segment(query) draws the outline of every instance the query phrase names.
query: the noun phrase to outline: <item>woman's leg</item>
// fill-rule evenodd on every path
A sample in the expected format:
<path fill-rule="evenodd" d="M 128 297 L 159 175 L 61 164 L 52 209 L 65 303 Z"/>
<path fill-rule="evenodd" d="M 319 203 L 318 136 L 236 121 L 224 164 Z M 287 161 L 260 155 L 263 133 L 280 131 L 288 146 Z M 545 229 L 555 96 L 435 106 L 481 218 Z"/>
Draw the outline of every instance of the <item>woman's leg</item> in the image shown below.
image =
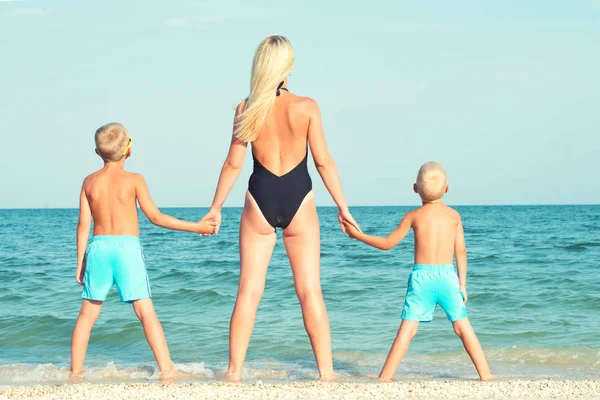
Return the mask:
<path fill-rule="evenodd" d="M 284 242 L 293 273 L 296 290 L 302 309 L 304 324 L 312 345 L 321 379 L 331 379 L 335 376 L 333 368 L 329 320 L 322 294 L 320 282 L 320 227 L 313 192 L 310 191 L 291 223 L 283 232 Z"/>
<path fill-rule="evenodd" d="M 257 309 L 264 290 L 267 270 L 275 243 L 276 235 L 273 228 L 265 219 L 252 196 L 247 192 L 245 204 L 240 223 L 240 278 L 237 298 L 231 319 L 230 328 L 229 351 L 229 366 L 226 378 L 230 380 L 236 381 L 241 379 L 241 372 L 254 324 Z"/>

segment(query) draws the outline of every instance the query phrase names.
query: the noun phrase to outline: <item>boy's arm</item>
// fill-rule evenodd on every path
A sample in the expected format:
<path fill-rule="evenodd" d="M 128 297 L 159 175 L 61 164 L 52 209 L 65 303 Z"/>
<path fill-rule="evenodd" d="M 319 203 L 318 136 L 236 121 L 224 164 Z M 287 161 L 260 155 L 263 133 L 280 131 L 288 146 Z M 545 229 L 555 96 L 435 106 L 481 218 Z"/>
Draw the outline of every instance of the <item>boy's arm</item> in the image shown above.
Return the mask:
<path fill-rule="evenodd" d="M 394 247 L 404 239 L 412 225 L 412 213 L 408 212 L 404 217 L 396 229 L 389 235 L 385 238 L 381 237 L 368 235 L 358 231 L 353 225 L 346 223 L 345 226 L 350 237 L 357 239 L 373 247 L 383 250 L 388 250 Z"/>
<path fill-rule="evenodd" d="M 192 232 L 205 233 L 213 233 L 215 225 L 213 221 L 208 220 L 199 223 L 195 223 L 184 221 L 178 219 L 162 213 L 154 203 L 150 195 L 145 179 L 140 175 L 135 175 L 135 181 L 136 197 L 142 211 L 150 221 L 153 224 L 167 229 Z"/>
<path fill-rule="evenodd" d="M 462 222 L 460 218 L 457 227 L 456 237 L 455 244 L 455 248 L 454 248 L 457 266 L 460 285 L 461 289 L 466 289 L 467 262 L 467 255 Z"/>
<path fill-rule="evenodd" d="M 80 194 L 79 209 L 79 218 L 77 228 L 77 256 L 76 281 L 83 286 L 83 275 L 85 272 L 85 255 L 91 224 L 91 212 L 88 200 L 85 191 L 85 180 Z"/>

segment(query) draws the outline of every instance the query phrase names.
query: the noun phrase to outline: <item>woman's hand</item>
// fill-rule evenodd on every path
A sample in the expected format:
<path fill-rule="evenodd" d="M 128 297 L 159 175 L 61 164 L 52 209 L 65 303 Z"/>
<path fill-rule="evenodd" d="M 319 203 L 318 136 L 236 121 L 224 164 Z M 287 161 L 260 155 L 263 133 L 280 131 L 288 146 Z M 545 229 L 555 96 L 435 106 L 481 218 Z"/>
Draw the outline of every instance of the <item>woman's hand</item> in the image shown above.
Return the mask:
<path fill-rule="evenodd" d="M 210 222 L 215 225 L 214 230 L 214 234 L 217 235 L 219 231 L 222 219 L 222 215 L 220 210 L 210 210 L 199 222 L 201 223 L 206 222 Z M 206 233 L 199 233 L 200 235 L 205 236 L 210 236 L 210 234 Z"/>
<path fill-rule="evenodd" d="M 341 229 L 343 233 L 348 233 L 344 224 L 347 223 L 355 227 L 358 231 L 362 233 L 362 231 L 359 226 L 350 213 L 348 209 L 340 209 L 338 213 L 338 220 L 340 224 Z"/>

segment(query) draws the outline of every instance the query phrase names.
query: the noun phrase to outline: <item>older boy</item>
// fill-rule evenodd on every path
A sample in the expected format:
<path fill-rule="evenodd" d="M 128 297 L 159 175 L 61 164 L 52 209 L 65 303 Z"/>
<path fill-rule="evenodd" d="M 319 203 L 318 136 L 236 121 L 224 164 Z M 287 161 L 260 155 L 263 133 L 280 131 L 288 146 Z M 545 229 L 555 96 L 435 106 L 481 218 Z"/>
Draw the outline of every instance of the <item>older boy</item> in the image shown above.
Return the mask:
<path fill-rule="evenodd" d="M 85 178 L 80 196 L 80 210 L 77 231 L 77 258 L 76 281 L 84 286 L 82 306 L 72 335 L 71 356 L 71 374 L 76 375 L 81 374 L 92 327 L 99 316 L 102 304 L 112 287 L 116 284 L 121 301 L 132 303 L 135 313 L 140 320 L 163 377 L 172 376 L 174 372 L 163 330 L 153 307 L 149 283 L 139 239 L 137 202 L 143 212 L 153 224 L 169 229 L 207 234 L 213 233 L 215 226 L 213 220 L 197 223 L 185 222 L 161 213 L 152 200 L 143 176 L 124 171 L 125 160 L 131 155 L 132 140 L 123 124 L 111 123 L 99 128 L 95 134 L 96 152 L 104 161 L 104 167 Z M 92 219 L 94 223 L 93 236 L 88 247 L 88 237 Z"/>
<path fill-rule="evenodd" d="M 379 377 L 380 381 L 391 381 L 418 328 L 419 322 L 431 322 L 436 305 L 440 305 L 453 325 L 454 331 L 462 341 L 465 349 L 473 361 L 481 380 L 489 380 L 493 378 L 491 374 L 481 346 L 468 319 L 465 304 L 467 300 L 466 280 L 467 260 L 463 229 L 460 214 L 442 203 L 442 198 L 449 189 L 443 167 L 437 162 L 428 162 L 420 168 L 413 190 L 420 195 L 422 202 L 421 207 L 406 214 L 396 229 L 386 238 L 367 235 L 358 231 L 351 224 L 345 224 L 349 236 L 379 249 L 389 250 L 402 241 L 412 227 L 414 234 L 414 266 L 409 278 L 400 328 Z M 458 268 L 458 277 L 452 261 L 455 254 Z"/>

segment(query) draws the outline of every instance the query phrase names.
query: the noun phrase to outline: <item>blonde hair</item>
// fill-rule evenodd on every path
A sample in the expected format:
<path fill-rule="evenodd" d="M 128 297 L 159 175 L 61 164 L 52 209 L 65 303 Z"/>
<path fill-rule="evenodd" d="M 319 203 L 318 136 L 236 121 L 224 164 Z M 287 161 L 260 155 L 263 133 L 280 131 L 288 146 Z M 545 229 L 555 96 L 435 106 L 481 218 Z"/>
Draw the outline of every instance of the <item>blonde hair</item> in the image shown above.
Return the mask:
<path fill-rule="evenodd" d="M 247 99 L 242 113 L 235 119 L 234 134 L 237 139 L 244 142 L 251 142 L 256 140 L 268 113 L 275 101 L 278 85 L 288 77 L 293 67 L 294 61 L 293 49 L 290 43 L 285 37 L 278 35 L 271 35 L 262 40 L 256 51 L 253 62 L 250 93 Z"/>
<path fill-rule="evenodd" d="M 108 162 L 114 162 L 118 161 L 124 156 L 123 154 L 129 143 L 129 138 L 127 130 L 121 123 L 108 123 L 97 129 L 95 133 L 95 139 L 97 154 L 103 159 Z"/>
<path fill-rule="evenodd" d="M 447 182 L 447 178 L 446 173 L 442 165 L 435 161 L 431 161 L 422 165 L 418 172 L 416 184 L 418 193 L 424 201 L 435 201 L 441 199 L 446 192 Z"/>

